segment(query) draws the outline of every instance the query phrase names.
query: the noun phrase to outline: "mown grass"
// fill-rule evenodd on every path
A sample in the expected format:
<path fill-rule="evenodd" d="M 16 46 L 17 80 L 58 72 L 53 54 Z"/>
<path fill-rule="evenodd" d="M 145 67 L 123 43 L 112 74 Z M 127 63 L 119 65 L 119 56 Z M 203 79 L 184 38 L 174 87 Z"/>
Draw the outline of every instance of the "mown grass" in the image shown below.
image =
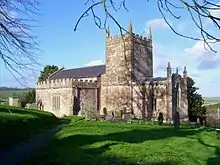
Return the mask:
<path fill-rule="evenodd" d="M 4 106 L 0 106 L 0 140 L 0 148 L 4 148 L 12 146 L 19 143 L 28 138 L 36 134 L 46 130 L 55 126 L 56 125 L 60 124 L 60 120 L 57 118 L 52 114 L 51 113 L 37 110 L 24 109 L 15 107 Z"/>
<path fill-rule="evenodd" d="M 68 165 L 72 164 L 77 165 L 106 165 L 110 164 L 121 165 L 135 164 L 144 165 L 187 165 L 217 165 L 220 161 L 220 137 L 218 132 L 201 129 L 182 127 L 179 131 L 175 131 L 172 126 L 145 125 L 103 122 L 81 120 L 81 118 L 73 118 L 71 124 L 59 132 L 45 149 L 38 154 L 21 163 L 23 165 Z"/>

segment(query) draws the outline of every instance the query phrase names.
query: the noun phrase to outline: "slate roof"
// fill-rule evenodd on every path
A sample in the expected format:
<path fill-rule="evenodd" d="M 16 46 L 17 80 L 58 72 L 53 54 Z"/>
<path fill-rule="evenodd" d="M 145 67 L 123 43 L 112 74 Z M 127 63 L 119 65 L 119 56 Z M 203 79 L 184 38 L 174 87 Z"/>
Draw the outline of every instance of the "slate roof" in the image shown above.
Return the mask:
<path fill-rule="evenodd" d="M 105 73 L 106 66 L 104 65 L 97 65 L 99 66 L 94 66 L 78 68 L 70 69 L 64 69 L 59 71 L 55 74 L 53 75 L 49 78 L 50 80 L 55 79 L 59 79 L 72 78 L 76 79 L 77 78 L 83 78 L 96 77 L 101 75 Z"/>
<path fill-rule="evenodd" d="M 50 76 L 49 78 L 50 80 L 57 79 L 74 78 L 72 79 L 82 78 L 86 78 L 97 77 L 105 73 L 106 69 L 106 66 L 104 65 L 97 65 L 99 66 L 94 66 L 78 68 L 68 69 L 62 69 L 56 73 Z M 150 81 L 164 81 L 168 79 L 165 77 L 150 77 L 143 80 L 143 82 Z"/>

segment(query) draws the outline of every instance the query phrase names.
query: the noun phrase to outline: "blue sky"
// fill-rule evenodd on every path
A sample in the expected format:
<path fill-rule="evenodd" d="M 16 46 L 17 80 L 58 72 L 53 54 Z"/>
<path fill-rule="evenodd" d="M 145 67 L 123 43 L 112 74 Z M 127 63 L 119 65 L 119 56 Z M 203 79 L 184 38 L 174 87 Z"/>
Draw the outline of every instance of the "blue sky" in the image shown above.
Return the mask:
<path fill-rule="evenodd" d="M 165 23 L 160 14 L 154 1 L 148 3 L 144 0 L 140 2 L 128 0 L 127 7 L 130 11 L 128 12 L 122 9 L 118 12 L 113 12 L 115 17 L 126 29 L 128 26 L 129 20 L 132 20 L 133 27 L 133 31 L 138 34 L 146 35 L 149 25 L 152 29 L 154 50 L 154 76 L 165 76 L 167 62 L 170 61 L 173 68 L 178 67 L 182 68 L 187 65 L 188 73 L 195 81 L 201 92 L 204 96 L 220 96 L 220 91 L 218 83 L 220 80 L 220 55 L 216 54 L 204 49 L 203 43 L 182 38 L 173 33 Z M 49 64 L 52 64 L 67 68 L 81 67 L 82 66 L 100 64 L 105 62 L 105 32 L 95 26 L 92 16 L 87 17 L 82 19 L 76 32 L 72 31 L 77 20 L 86 8 L 84 0 L 77 1 L 67 0 L 63 3 L 60 1 L 44 0 L 40 0 L 40 14 L 38 17 L 38 27 L 33 30 L 37 33 L 40 49 L 42 50 L 39 61 L 42 66 Z M 197 36 L 200 32 L 193 26 L 192 22 L 185 12 L 177 12 L 183 16 L 180 20 L 175 20 L 168 16 L 168 19 L 174 28 L 175 27 L 180 32 Z M 0 86 L 8 86 L 15 87 L 19 85 L 3 66 L 1 61 L 0 70 Z M 213 34 L 220 35 L 210 22 L 206 21 L 205 25 Z M 116 25 L 109 21 L 110 28 L 113 35 L 119 34 L 119 30 Z M 94 11 L 98 14 L 102 16 L 104 10 L 100 7 Z M 29 83 L 32 87 L 35 84 L 36 76 L 35 74 L 34 78 L 30 78 Z M 212 46 L 218 49 L 220 48 L 217 44 Z M 220 11 L 215 13 L 220 16 Z"/>

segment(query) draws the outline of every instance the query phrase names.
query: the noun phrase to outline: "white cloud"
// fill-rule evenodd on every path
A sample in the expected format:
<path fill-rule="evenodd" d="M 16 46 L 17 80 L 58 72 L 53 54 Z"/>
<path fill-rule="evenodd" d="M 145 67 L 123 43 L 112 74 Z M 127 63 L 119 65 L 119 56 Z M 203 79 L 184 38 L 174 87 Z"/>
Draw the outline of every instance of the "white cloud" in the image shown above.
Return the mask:
<path fill-rule="evenodd" d="M 201 75 L 201 73 L 197 70 L 192 70 L 194 71 L 190 71 L 188 75 L 194 79 L 200 77 Z"/>
<path fill-rule="evenodd" d="M 197 41 L 196 44 L 189 48 L 186 48 L 185 51 L 187 54 L 188 55 L 194 59 L 198 64 L 197 68 L 200 69 L 213 69 L 219 67 L 220 67 L 220 54 L 218 53 L 213 52 L 208 46 L 204 45 L 204 42 L 202 41 Z M 216 43 L 214 44 L 210 44 L 211 48 L 218 52 L 220 51 L 220 43 Z"/>
<path fill-rule="evenodd" d="M 169 26 L 167 24 L 164 20 L 165 19 L 154 19 L 152 20 L 151 20 L 146 23 L 146 27 L 150 27 L 154 29 L 168 28 Z"/>
<path fill-rule="evenodd" d="M 219 7 L 216 7 L 219 6 L 220 4 L 220 3 L 215 4 L 218 5 L 216 6 L 213 6 L 212 9 L 209 10 L 212 15 L 213 16 L 219 18 L 220 16 L 220 11 Z"/>
<path fill-rule="evenodd" d="M 181 74 L 185 65 L 188 63 L 187 60 L 184 60 L 185 56 L 180 55 L 182 54 L 177 53 L 176 53 L 172 50 L 167 50 L 164 46 L 157 43 L 153 43 L 153 56 L 154 76 L 157 77 L 166 76 L 168 62 L 170 61 L 171 62 L 172 72 L 175 72 L 177 67 L 179 69 L 179 73 Z M 178 58 L 176 55 L 178 54 Z"/>
<path fill-rule="evenodd" d="M 84 65 L 85 66 L 91 66 L 102 65 L 106 64 L 101 60 L 95 60 L 91 61 Z"/>

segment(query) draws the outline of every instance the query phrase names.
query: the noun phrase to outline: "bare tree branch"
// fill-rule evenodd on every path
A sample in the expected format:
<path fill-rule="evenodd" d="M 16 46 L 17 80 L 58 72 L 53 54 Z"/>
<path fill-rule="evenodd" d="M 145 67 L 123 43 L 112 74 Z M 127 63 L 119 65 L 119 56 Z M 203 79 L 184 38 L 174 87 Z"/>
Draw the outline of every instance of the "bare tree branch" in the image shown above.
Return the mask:
<path fill-rule="evenodd" d="M 216 36 L 210 33 L 205 27 L 205 23 L 208 21 L 213 23 L 214 27 L 218 30 L 220 30 L 220 16 L 214 13 L 220 12 L 220 4 L 216 4 L 211 0 L 204 0 L 200 1 L 196 0 L 155 0 L 157 5 L 158 10 L 161 15 L 171 30 L 176 34 L 184 38 L 199 41 L 203 41 L 205 47 L 207 46 L 211 51 L 215 52 L 217 51 L 213 49 L 212 44 L 220 42 L 220 36 Z M 108 19 L 112 20 L 119 28 L 121 35 L 123 31 L 128 31 L 121 26 L 120 22 L 118 22 L 116 18 L 113 14 L 114 12 L 118 12 L 122 9 L 129 11 L 126 4 L 127 0 L 87 0 L 85 5 L 88 7 L 80 17 L 75 25 L 74 30 L 75 32 L 79 24 L 83 17 L 87 16 L 91 13 L 95 23 L 98 28 L 107 30 L 106 23 Z M 200 31 L 200 37 L 192 36 L 179 32 L 168 20 L 170 14 L 173 19 L 180 20 L 183 16 L 179 13 L 184 13 L 184 16 L 188 14 L 196 28 Z M 101 7 L 99 6 L 103 7 L 105 16 L 103 20 L 101 15 L 95 12 L 97 7 Z M 152 2 L 149 0 L 144 0 L 148 3 Z"/>
<path fill-rule="evenodd" d="M 36 21 L 34 17 L 38 15 L 38 7 L 37 9 L 38 4 L 37 0 L 1 0 L 0 3 L 0 57 L 5 67 L 13 76 L 20 84 L 26 86 L 25 80 L 27 80 L 28 76 L 25 76 L 25 73 L 36 71 L 38 72 L 40 64 L 38 62 L 38 51 L 39 53 L 38 45 L 36 39 L 32 30 Z M 3 74 L 5 73 L 0 73 Z"/>

